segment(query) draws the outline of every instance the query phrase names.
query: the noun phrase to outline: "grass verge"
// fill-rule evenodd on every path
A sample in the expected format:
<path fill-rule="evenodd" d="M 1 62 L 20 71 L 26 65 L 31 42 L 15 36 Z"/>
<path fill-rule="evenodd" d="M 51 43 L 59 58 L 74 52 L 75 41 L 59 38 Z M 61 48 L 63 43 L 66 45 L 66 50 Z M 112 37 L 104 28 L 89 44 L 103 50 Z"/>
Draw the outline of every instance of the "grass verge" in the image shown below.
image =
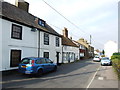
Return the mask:
<path fill-rule="evenodd" d="M 114 63 L 112 65 L 114 69 L 118 76 L 119 81 L 120 79 L 120 60 L 118 59 L 112 59 L 112 63 Z"/>

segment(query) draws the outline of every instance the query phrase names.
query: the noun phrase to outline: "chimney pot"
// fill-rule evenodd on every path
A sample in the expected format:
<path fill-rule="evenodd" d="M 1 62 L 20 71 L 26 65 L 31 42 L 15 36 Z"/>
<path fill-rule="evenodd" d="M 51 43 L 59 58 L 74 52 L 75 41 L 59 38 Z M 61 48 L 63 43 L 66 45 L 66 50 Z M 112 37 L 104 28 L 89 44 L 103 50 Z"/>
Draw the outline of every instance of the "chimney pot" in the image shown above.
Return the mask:
<path fill-rule="evenodd" d="M 66 27 L 64 27 L 63 34 L 64 37 L 68 37 L 68 31 Z"/>

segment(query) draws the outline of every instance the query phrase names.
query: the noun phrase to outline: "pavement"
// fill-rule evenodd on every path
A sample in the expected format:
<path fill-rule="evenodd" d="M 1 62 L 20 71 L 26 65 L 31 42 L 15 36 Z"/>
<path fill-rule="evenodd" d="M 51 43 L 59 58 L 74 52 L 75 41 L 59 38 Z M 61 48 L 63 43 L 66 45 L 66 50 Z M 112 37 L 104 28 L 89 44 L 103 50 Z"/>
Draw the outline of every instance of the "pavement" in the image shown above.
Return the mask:
<path fill-rule="evenodd" d="M 113 66 L 100 66 L 96 72 L 89 86 L 89 88 L 118 88 L 119 86 L 119 82 L 117 76 L 114 71 L 112 67 Z"/>

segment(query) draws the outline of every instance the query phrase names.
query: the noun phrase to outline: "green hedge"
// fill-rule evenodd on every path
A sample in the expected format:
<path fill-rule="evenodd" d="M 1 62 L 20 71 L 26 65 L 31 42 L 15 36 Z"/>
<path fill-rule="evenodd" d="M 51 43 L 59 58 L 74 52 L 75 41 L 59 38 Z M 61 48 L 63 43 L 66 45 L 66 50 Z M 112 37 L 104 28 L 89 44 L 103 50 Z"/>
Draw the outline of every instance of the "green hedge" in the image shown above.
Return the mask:
<path fill-rule="evenodd" d="M 113 53 L 113 56 L 112 54 L 111 59 L 116 59 L 120 60 L 120 53 Z"/>
<path fill-rule="evenodd" d="M 120 79 L 120 60 L 116 59 L 112 59 L 112 63 L 114 63 L 112 65 L 116 72 L 118 76 L 119 81 Z"/>
<path fill-rule="evenodd" d="M 112 57 L 111 57 L 113 65 L 112 65 L 116 72 L 117 72 L 119 80 L 120 80 L 120 53 L 113 53 Z M 119 71 L 118 72 L 118 70 L 119 70 Z"/>

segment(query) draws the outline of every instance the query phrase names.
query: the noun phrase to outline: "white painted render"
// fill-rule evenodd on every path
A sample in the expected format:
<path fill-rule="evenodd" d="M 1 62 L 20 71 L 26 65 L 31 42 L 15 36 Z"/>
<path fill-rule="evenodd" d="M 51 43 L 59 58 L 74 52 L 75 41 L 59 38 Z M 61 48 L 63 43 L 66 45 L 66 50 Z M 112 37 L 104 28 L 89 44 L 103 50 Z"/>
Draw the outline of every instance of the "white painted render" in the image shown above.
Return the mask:
<path fill-rule="evenodd" d="M 112 41 L 108 41 L 104 46 L 105 56 L 106 56 L 110 58 L 111 58 L 112 54 L 118 51 L 118 46 L 116 42 Z"/>
<path fill-rule="evenodd" d="M 78 60 L 79 58 L 79 48 L 77 47 L 69 46 L 63 45 L 63 52 L 68 52 L 75 53 L 75 60 Z M 64 60 L 64 57 L 63 59 L 63 63 L 68 63 L 68 60 Z M 71 60 L 70 61 L 70 62 L 74 62 L 74 59 L 73 59 Z"/>
<path fill-rule="evenodd" d="M 57 37 L 59 36 L 55 36 L 51 34 L 49 34 L 49 45 L 44 45 L 44 33 L 46 32 L 40 32 L 40 38 L 41 36 L 40 41 L 41 42 L 43 43 L 40 43 L 40 56 L 44 57 L 43 56 L 43 52 L 49 52 L 50 55 L 49 56 L 50 59 L 56 63 L 57 63 L 57 61 L 56 52 L 60 52 L 59 57 L 59 63 L 62 63 L 62 49 L 61 42 L 61 38 L 59 38 L 60 44 L 59 42 L 59 47 L 56 47 L 56 37 Z"/>
<path fill-rule="evenodd" d="M 21 58 L 35 56 L 33 57 L 37 57 L 38 55 L 38 31 L 35 32 L 31 31 L 31 28 L 26 26 L 21 25 L 16 23 L 5 20 L 0 18 L 0 21 L 2 21 L 2 29 L 0 29 L 0 36 L 2 36 L 2 38 L 0 38 L 0 63 L 1 61 L 0 66 L 3 66 L 1 67 L 0 67 L 0 71 L 15 69 L 18 67 L 11 68 L 10 65 L 10 55 L 11 49 L 16 50 L 21 50 L 22 52 Z M 43 57 L 43 52 L 45 51 L 49 51 L 50 55 L 49 55 L 51 60 L 55 62 L 56 64 L 56 52 L 60 52 L 59 61 L 60 59 L 59 63 L 63 62 L 62 61 L 62 53 L 61 38 L 60 39 L 60 47 L 56 47 L 55 44 L 55 37 L 57 36 L 49 34 L 50 35 L 49 38 L 50 44 L 48 46 L 44 45 L 44 40 L 43 42 L 44 38 L 44 32 L 40 31 L 40 57 Z M 14 39 L 11 38 L 11 34 L 12 24 L 16 24 L 17 25 L 22 26 L 22 40 Z M 2 46 L 2 51 L 1 49 Z"/>
<path fill-rule="evenodd" d="M 10 64 L 10 54 L 11 50 L 21 50 L 22 52 L 21 58 L 33 56 L 35 56 L 36 58 L 37 54 L 37 44 L 38 46 L 37 41 L 37 32 L 31 32 L 31 28 L 25 26 L 12 22 L 5 20 L 2 19 L 2 28 L 3 26 L 2 31 L 2 46 L 3 44 L 2 49 L 2 60 L 1 58 L 2 62 L 2 70 L 6 70 L 15 69 L 18 67 L 12 67 L 11 69 Z M 14 24 L 22 26 L 23 30 L 22 28 L 22 40 L 14 39 L 11 38 L 11 32 L 12 24 Z"/>
<path fill-rule="evenodd" d="M 0 19 L 0 71 L 2 71 L 2 19 Z"/>

